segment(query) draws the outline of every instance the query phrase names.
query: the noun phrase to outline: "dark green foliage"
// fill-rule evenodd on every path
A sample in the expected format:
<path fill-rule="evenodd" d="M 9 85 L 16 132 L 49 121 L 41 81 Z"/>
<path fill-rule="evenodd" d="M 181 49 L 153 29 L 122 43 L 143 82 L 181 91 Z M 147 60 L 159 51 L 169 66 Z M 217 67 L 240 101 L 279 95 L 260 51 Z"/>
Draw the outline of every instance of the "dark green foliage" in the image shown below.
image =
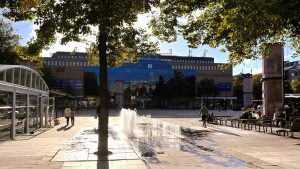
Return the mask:
<path fill-rule="evenodd" d="M 298 56 L 300 52 L 299 48 L 300 44 L 299 38 L 300 32 L 300 1 L 296 0 L 253 0 L 249 1 L 245 0 L 186 0 L 182 1 L 178 0 L 164 0 L 157 6 L 158 10 L 158 16 L 153 17 L 151 22 L 152 30 L 159 39 L 165 40 L 170 42 L 176 40 L 177 33 L 181 33 L 191 48 L 197 48 L 198 46 L 206 44 L 213 48 L 222 47 L 221 52 L 229 51 L 228 62 L 234 65 L 241 63 L 246 59 L 261 59 L 268 51 L 268 45 L 263 44 L 283 43 L 290 40 L 290 45 L 295 51 L 294 56 Z"/>
<path fill-rule="evenodd" d="M 254 74 L 253 77 L 253 96 L 254 100 L 262 100 L 262 74 Z"/>
<path fill-rule="evenodd" d="M 214 80 L 212 79 L 208 79 L 206 78 L 202 80 L 197 84 L 197 91 L 198 96 L 206 97 L 210 96 L 214 97 L 220 93 L 220 92 L 216 85 L 215 84 Z"/>
<path fill-rule="evenodd" d="M 50 89 L 53 87 L 54 83 L 54 78 L 52 70 L 50 67 L 44 67 L 41 69 L 42 75 L 42 77 L 45 81 Z"/>
<path fill-rule="evenodd" d="M 240 101 L 241 105 L 243 102 L 243 81 L 241 77 L 237 76 L 236 75 L 233 79 L 233 96 L 237 97 L 237 101 Z"/>
<path fill-rule="evenodd" d="M 293 93 L 292 86 L 291 88 L 291 83 L 287 80 L 285 80 L 284 83 L 284 93 Z"/>
<path fill-rule="evenodd" d="M 17 53 L 16 52 L 16 48 L 19 43 L 19 41 L 20 37 L 18 35 L 14 34 L 13 28 L 12 28 L 11 24 L 4 22 L 4 21 L 1 17 L 0 20 L 0 64 L 18 64 L 20 60 L 20 59 Z"/>

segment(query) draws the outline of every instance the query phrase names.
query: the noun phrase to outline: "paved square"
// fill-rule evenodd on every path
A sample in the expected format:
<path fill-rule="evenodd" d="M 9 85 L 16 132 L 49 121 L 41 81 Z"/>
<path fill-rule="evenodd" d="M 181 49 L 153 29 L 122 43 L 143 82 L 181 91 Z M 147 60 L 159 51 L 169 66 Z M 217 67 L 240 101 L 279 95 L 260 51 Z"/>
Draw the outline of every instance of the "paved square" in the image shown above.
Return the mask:
<path fill-rule="evenodd" d="M 137 112 L 141 115 L 151 114 L 152 119 L 158 120 L 153 125 L 152 129 L 148 130 L 144 125 L 139 126 L 144 128 L 137 138 L 131 139 L 127 139 L 118 132 L 119 118 L 117 113 L 112 111 L 110 118 L 110 125 L 109 150 L 114 153 L 110 156 L 104 158 L 95 156 L 98 135 L 94 129 L 97 125 L 97 120 L 93 117 L 95 109 L 83 109 L 77 114 L 75 126 L 64 126 L 65 119 L 61 118 L 61 124 L 29 139 L 19 139 L 16 141 L 8 141 L 0 143 L 0 168 L 33 168 L 68 169 L 72 168 L 89 169 L 93 168 L 110 169 L 157 169 L 155 168 L 163 169 L 168 168 L 173 169 L 228 168 L 300 168 L 300 144 L 299 133 L 295 133 L 298 138 L 294 139 L 263 132 L 245 130 L 237 128 L 209 124 L 207 129 L 201 127 L 203 123 L 199 119 L 197 110 L 140 110 Z M 228 114 L 232 113 L 239 114 L 236 112 L 215 112 L 215 114 Z M 176 126 L 181 126 L 182 131 L 180 133 L 176 132 Z"/>

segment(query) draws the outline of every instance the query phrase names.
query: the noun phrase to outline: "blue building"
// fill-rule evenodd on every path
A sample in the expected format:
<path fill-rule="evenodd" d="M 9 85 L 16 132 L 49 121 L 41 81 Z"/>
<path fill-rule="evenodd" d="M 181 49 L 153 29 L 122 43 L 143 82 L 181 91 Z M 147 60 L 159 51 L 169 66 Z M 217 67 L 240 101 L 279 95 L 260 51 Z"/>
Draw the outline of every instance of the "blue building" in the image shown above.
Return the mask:
<path fill-rule="evenodd" d="M 154 83 L 155 85 L 160 75 L 166 81 L 174 75 L 174 71 L 181 71 L 185 77 L 195 76 L 196 94 L 197 96 L 197 89 L 199 82 L 203 79 L 213 79 L 215 83 L 221 92 L 216 98 L 221 99 L 227 99 L 232 97 L 232 69 L 225 71 L 221 70 L 220 67 L 223 63 L 214 63 L 214 58 L 210 57 L 198 57 L 184 56 L 164 55 L 156 54 L 158 55 L 143 56 L 138 59 L 137 63 L 124 62 L 120 67 L 112 67 L 108 68 L 108 76 L 110 90 L 114 91 L 114 82 L 119 79 L 125 83 L 125 87 L 132 84 L 138 86 L 146 85 L 149 88 L 155 88 Z M 52 89 L 63 90 L 70 88 L 77 97 L 84 97 L 94 93 L 84 92 L 84 89 L 88 87 L 85 83 L 87 79 L 89 84 L 88 89 L 92 91 L 98 91 L 99 79 L 99 65 L 89 65 L 86 53 L 60 52 L 56 52 L 49 58 L 43 58 L 45 66 L 51 68 L 55 79 Z"/>
<path fill-rule="evenodd" d="M 114 91 L 114 86 L 115 82 L 120 80 L 124 82 L 126 87 L 131 86 L 129 85 L 143 86 L 147 87 L 147 89 L 151 88 L 155 88 L 155 84 L 158 80 L 161 75 L 164 79 L 166 81 L 171 78 L 174 74 L 174 70 L 172 68 L 172 63 L 168 61 L 163 61 L 160 57 L 160 55 L 148 58 L 144 57 L 140 58 L 137 63 L 124 62 L 120 67 L 108 67 L 108 83 L 110 91 Z M 100 71 L 99 67 L 84 67 L 85 85 L 90 84 L 86 87 L 84 95 L 95 95 L 95 92 L 93 92 L 100 83 L 99 79 L 99 75 Z M 185 77 L 196 77 L 196 71 L 192 70 L 180 70 Z M 88 79 L 86 78 L 91 77 Z M 91 89 L 93 90 L 88 90 Z"/>

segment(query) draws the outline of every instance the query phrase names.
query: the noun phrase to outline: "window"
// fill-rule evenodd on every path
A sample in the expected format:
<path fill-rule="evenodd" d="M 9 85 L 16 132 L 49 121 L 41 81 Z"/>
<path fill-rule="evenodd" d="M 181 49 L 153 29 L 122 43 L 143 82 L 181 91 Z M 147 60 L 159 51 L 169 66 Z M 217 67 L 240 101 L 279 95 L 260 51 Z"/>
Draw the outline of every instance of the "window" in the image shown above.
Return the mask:
<path fill-rule="evenodd" d="M 21 69 L 21 75 L 20 80 L 21 80 L 19 84 L 23 86 L 25 86 L 26 80 L 26 69 Z"/>
<path fill-rule="evenodd" d="M 14 71 L 14 84 L 19 84 L 20 72 L 20 68 L 15 68 Z"/>
<path fill-rule="evenodd" d="M 152 64 L 148 64 L 148 69 L 152 69 Z"/>
<path fill-rule="evenodd" d="M 295 73 L 293 72 L 292 71 L 291 76 L 295 76 Z"/>

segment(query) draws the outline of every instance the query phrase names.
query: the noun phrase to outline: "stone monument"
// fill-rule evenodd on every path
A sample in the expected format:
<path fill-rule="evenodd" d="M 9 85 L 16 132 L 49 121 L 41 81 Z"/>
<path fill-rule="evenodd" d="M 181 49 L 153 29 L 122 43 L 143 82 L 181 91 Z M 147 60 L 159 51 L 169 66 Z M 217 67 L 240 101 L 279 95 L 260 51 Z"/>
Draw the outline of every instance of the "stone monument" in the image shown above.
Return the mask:
<path fill-rule="evenodd" d="M 244 108 L 248 108 L 247 107 L 252 105 L 253 103 L 253 91 L 252 78 L 252 74 L 248 73 L 249 74 L 242 74 L 243 80 L 243 94 L 244 102 L 243 104 Z"/>
<path fill-rule="evenodd" d="M 283 46 L 279 44 L 272 44 L 274 45 L 269 45 L 269 51 L 268 56 L 264 56 L 262 64 L 263 70 L 262 69 L 262 74 L 263 88 L 262 86 L 263 94 L 263 114 L 261 115 L 271 116 L 275 113 L 276 109 L 283 106 L 284 97 L 282 96 L 284 95 L 283 90 L 283 57 L 284 55 L 283 50 Z"/>
<path fill-rule="evenodd" d="M 118 108 L 122 108 L 124 104 L 124 82 L 120 80 L 116 80 L 118 81 L 115 81 L 115 88 L 116 86 L 115 90 L 116 88 L 115 93 L 115 103 L 116 103 Z"/>

